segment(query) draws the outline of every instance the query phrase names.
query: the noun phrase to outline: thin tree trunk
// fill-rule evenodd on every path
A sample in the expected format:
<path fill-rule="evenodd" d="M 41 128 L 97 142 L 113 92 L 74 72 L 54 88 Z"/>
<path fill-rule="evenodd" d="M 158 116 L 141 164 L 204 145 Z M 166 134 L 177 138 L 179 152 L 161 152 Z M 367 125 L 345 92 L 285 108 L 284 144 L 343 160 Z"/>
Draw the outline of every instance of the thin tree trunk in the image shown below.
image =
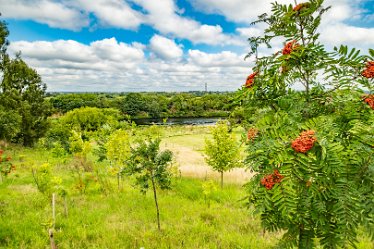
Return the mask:
<path fill-rule="evenodd" d="M 120 173 L 117 173 L 117 182 L 118 190 L 120 190 Z"/>
<path fill-rule="evenodd" d="M 223 171 L 219 172 L 221 173 L 221 188 L 223 188 Z"/>
<path fill-rule="evenodd" d="M 52 214 L 53 224 L 53 228 L 55 228 L 56 219 L 55 210 L 55 193 L 53 193 L 52 196 Z"/>
<path fill-rule="evenodd" d="M 153 176 L 153 175 L 152 173 L 151 182 L 152 180 L 152 185 L 154 197 L 156 208 L 157 214 L 157 218 L 158 230 L 161 230 L 160 224 L 159 209 L 157 198 L 156 188 Z"/>
<path fill-rule="evenodd" d="M 49 236 L 51 249 L 57 249 L 57 247 L 54 240 L 54 237 L 52 229 L 49 229 Z"/>
<path fill-rule="evenodd" d="M 64 211 L 65 217 L 68 217 L 68 209 L 67 198 L 65 195 L 64 200 Z"/>

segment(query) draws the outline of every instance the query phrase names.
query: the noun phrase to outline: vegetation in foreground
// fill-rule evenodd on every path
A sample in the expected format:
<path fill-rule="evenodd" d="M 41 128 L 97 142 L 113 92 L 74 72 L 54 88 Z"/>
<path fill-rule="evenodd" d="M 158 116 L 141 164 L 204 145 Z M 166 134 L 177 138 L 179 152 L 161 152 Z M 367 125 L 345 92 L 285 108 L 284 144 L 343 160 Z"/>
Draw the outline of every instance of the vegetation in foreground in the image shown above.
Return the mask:
<path fill-rule="evenodd" d="M 39 140 L 39 147 L 51 150 L 47 153 L 42 149 L 35 149 L 25 158 L 7 150 L 1 160 L 2 188 L 1 217 L 1 243 L 8 247 L 29 247 L 46 245 L 42 230 L 55 231 L 56 242 L 69 247 L 95 247 L 115 233 L 104 222 L 112 221 L 116 228 L 122 226 L 121 221 L 115 214 L 126 215 L 125 231 L 109 241 L 127 239 L 123 247 L 136 246 L 151 234 L 152 241 L 142 242 L 149 247 L 216 247 L 229 248 L 252 247 L 265 239 L 260 236 L 249 242 L 255 227 L 251 231 L 238 229 L 238 225 L 255 220 L 254 216 L 240 216 L 245 209 L 237 201 L 240 190 L 230 192 L 230 185 L 219 192 L 213 183 L 174 178 L 171 182 L 171 152 L 157 154 L 147 148 L 152 142 L 143 145 L 139 141 L 153 136 L 159 139 L 160 133 L 154 128 L 139 130 L 132 124 L 122 120 L 118 109 L 85 107 L 67 112 L 62 118 L 48 119 L 50 106 L 46 99 L 45 87 L 36 71 L 28 67 L 19 55 L 12 60 L 6 52 L 8 32 L 4 23 L 0 23 L 0 49 L 2 78 L 0 92 L 0 138 L 30 146 Z M 295 6 L 273 3 L 272 15 L 262 14 L 257 21 L 268 25 L 264 37 L 253 37 L 249 39 L 256 64 L 243 89 L 238 92 L 238 109 L 234 115 L 248 130 L 248 146 L 246 163 L 256 174 L 247 185 L 247 207 L 259 213 L 262 227 L 271 232 L 271 240 L 264 242 L 282 248 L 322 248 L 356 247 L 374 245 L 365 239 L 359 241 L 362 229 L 374 236 L 373 196 L 374 190 L 373 173 L 373 108 L 374 50 L 370 49 L 368 55 L 361 55 L 360 51 L 342 46 L 329 53 L 319 41 L 317 29 L 323 15 L 329 8 L 323 7 L 323 0 L 312 0 Z M 136 182 L 144 192 L 151 184 L 157 211 L 158 233 L 154 233 L 147 219 L 148 215 L 147 194 L 141 199 L 131 187 Z M 280 52 L 258 58 L 259 46 L 270 46 L 271 40 L 277 37 L 285 40 L 285 46 Z M 125 153 L 123 157 L 109 152 L 117 145 L 117 132 L 124 141 Z M 161 210 L 161 217 L 168 221 L 163 229 L 158 214 L 158 203 L 167 207 Z M 195 199 L 188 197 L 201 183 L 201 194 Z M 156 196 L 156 181 L 162 190 L 166 186 L 172 190 L 159 192 L 159 203 Z M 291 87 L 296 84 L 304 85 L 305 91 L 297 92 Z M 183 209 L 186 198 L 188 210 L 200 210 L 198 216 Z M 129 225 L 136 228 L 135 234 L 143 233 L 132 240 L 132 231 Z M 44 156 L 42 160 L 27 161 L 39 155 Z M 35 232 L 41 219 L 44 229 Z M 201 214 L 202 204 L 208 207 L 205 214 Z M 96 234 L 90 234 L 96 229 L 107 229 Z M 15 175 L 14 162 L 20 165 Z M 55 204 L 64 210 L 55 212 Z M 167 217 L 169 208 L 175 217 Z M 216 206 L 219 213 L 209 213 Z M 219 154 L 211 153 L 210 157 L 219 158 Z M 226 168 L 214 167 L 223 173 Z M 233 208 L 233 216 L 226 212 Z M 201 230 L 199 221 L 206 225 Z M 134 224 L 134 220 L 140 221 L 141 225 Z M 209 225 L 214 227 L 209 235 Z M 280 242 L 276 239 L 278 235 L 282 235 Z M 370 93 L 366 96 L 363 89 Z"/>
<path fill-rule="evenodd" d="M 283 248 L 292 248 L 307 249 L 317 247 L 316 240 L 325 248 L 346 247 L 347 243 L 354 246 L 357 241 L 357 233 L 361 225 L 369 232 L 374 240 L 374 145 L 373 141 L 374 129 L 373 101 L 374 81 L 374 50 L 370 49 L 366 54 L 354 48 L 350 49 L 346 46 L 336 47 L 330 52 L 319 39 L 318 29 L 324 15 L 330 7 L 324 7 L 324 0 L 311 0 L 306 2 L 293 5 L 273 3 L 271 13 L 261 14 L 255 23 L 261 23 L 265 26 L 264 35 L 250 38 L 251 50 L 247 57 L 253 56 L 255 63 L 252 74 L 248 76 L 245 86 L 238 93 L 238 102 L 247 118 L 248 129 L 247 165 L 257 174 L 247 183 L 249 201 L 261 215 L 262 224 L 267 231 L 285 231 L 280 243 Z M 276 38 L 284 41 L 284 48 L 275 52 L 262 53 L 263 47 L 270 47 Z M 303 86 L 303 91 L 294 91 L 297 85 Z M 365 95 L 363 89 L 370 93 Z"/>
<path fill-rule="evenodd" d="M 153 197 L 151 192 L 144 195 L 134 186 L 135 180 L 129 176 L 124 178 L 120 190 L 118 190 L 116 176 L 109 177 L 109 192 L 103 192 L 99 181 L 91 181 L 83 195 L 77 187 L 73 169 L 74 159 L 67 156 L 62 163 L 61 158 L 55 158 L 51 152 L 43 149 L 29 149 L 21 147 L 8 147 L 7 153 L 12 156 L 12 160 L 17 169 L 10 174 L 0 186 L 0 248 L 46 248 L 49 243 L 47 228 L 51 227 L 53 222 L 50 196 L 39 192 L 32 176 L 32 170 L 35 166 L 47 163 L 51 166 L 51 178 L 58 190 L 66 189 L 66 204 L 64 196 L 58 195 L 56 199 L 55 241 L 59 248 L 218 248 L 274 248 L 283 233 L 264 233 L 259 217 L 253 210 L 245 207 L 243 197 L 245 193 L 241 185 L 226 183 L 221 190 L 218 179 L 208 181 L 186 178 L 172 177 L 171 190 L 159 192 L 161 231 L 158 231 Z M 372 243 L 366 235 L 361 233 L 356 247 L 363 249 L 372 248 Z M 107 167 L 104 163 L 97 167 Z M 181 135 L 180 140 L 186 140 Z"/>
<path fill-rule="evenodd" d="M 74 161 L 70 156 L 63 162 L 59 159 L 54 158 L 51 152 L 39 149 L 27 149 L 19 147 L 11 147 L 6 151 L 10 152 L 17 169 L 8 176 L 0 187 L 1 212 L 0 221 L 0 246 L 7 248 L 45 248 L 49 242 L 47 228 L 51 227 L 53 222 L 50 196 L 37 190 L 32 174 L 33 167 L 47 163 L 51 165 L 49 173 L 54 186 L 58 185 L 57 189 L 65 189 L 67 193 L 67 207 L 65 211 L 65 199 L 59 195 L 56 204 L 55 240 L 59 248 L 202 248 L 264 248 L 275 244 L 278 234 L 267 234 L 263 236 L 259 220 L 256 215 L 250 215 L 250 210 L 244 208 L 242 199 L 244 195 L 242 187 L 238 185 L 226 184 L 223 189 L 213 187 L 207 197 L 204 185 L 205 181 L 174 177 L 171 183 L 171 190 L 158 192 L 159 198 L 161 225 L 161 232 L 157 228 L 153 196 L 151 192 L 143 195 L 138 189 L 133 187 L 136 179 L 125 176 L 118 191 L 116 176 L 109 177 L 107 193 L 102 191 L 100 182 L 91 181 L 83 195 L 76 184 L 76 178 L 72 169 Z M 96 167 L 108 167 L 101 164 Z M 214 181 L 213 186 L 219 186 Z"/>

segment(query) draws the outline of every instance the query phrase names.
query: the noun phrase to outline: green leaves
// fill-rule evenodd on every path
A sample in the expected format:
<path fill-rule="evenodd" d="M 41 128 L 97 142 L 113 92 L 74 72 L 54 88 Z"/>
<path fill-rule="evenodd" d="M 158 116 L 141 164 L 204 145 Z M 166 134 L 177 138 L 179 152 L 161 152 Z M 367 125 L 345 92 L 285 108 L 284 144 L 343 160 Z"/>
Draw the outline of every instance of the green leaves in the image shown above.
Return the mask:
<path fill-rule="evenodd" d="M 229 132 L 228 124 L 223 122 L 219 123 L 214 127 L 211 130 L 213 138 L 212 140 L 206 138 L 204 150 L 206 155 L 206 160 L 209 165 L 213 167 L 213 169 L 219 172 L 224 172 L 233 168 L 240 166 L 239 147 L 233 134 Z"/>
<path fill-rule="evenodd" d="M 171 172 L 170 174 L 169 167 L 172 160 L 173 156 L 172 152 L 168 150 L 159 152 L 160 139 L 155 140 L 141 141 L 136 147 L 131 150 L 131 155 L 128 162 L 128 166 L 124 172 L 130 175 L 134 175 L 136 178 L 136 183 L 140 188 L 141 192 L 146 192 L 150 186 L 150 182 L 153 182 L 162 189 L 166 189 L 170 188 Z"/>
<path fill-rule="evenodd" d="M 44 135 L 48 127 L 48 123 L 47 119 L 50 110 L 50 106 L 44 99 L 45 95 L 46 85 L 42 82 L 40 77 L 35 70 L 31 68 L 19 57 L 11 59 L 4 57 L 2 63 L 2 76 L 0 86 L 0 106 L 9 111 L 14 111 L 21 117 L 22 121 L 20 124 L 19 131 L 16 136 L 13 137 L 13 140 L 27 146 L 33 145 L 34 141 Z"/>
<path fill-rule="evenodd" d="M 261 215 L 263 226 L 270 231 L 282 230 L 286 232 L 280 244 L 281 248 L 298 246 L 298 248 L 311 248 L 315 246 L 314 239 L 318 237 L 323 248 L 336 248 L 348 243 L 354 247 L 356 242 L 357 229 L 361 224 L 371 230 L 374 223 L 374 195 L 374 153 L 373 149 L 374 127 L 372 110 L 362 102 L 362 86 L 371 91 L 373 87 L 369 79 L 363 78 L 361 74 L 367 60 L 374 56 L 374 50 L 369 50 L 370 56 L 362 55 L 359 50 L 342 45 L 329 52 L 318 41 L 319 36 L 316 32 L 322 16 L 329 8 L 322 7 L 323 0 L 312 0 L 297 7 L 275 3 L 272 6 L 272 15 L 261 15 L 259 21 L 268 25 L 264 36 L 250 39 L 252 54 L 257 52 L 259 46 L 270 42 L 273 38 L 280 37 L 288 42 L 283 50 L 271 55 L 256 58 L 256 65 L 252 71 L 258 72 L 252 88 L 242 90 L 243 100 L 242 112 L 247 113 L 247 124 L 259 130 L 258 136 L 248 145 L 246 163 L 257 175 L 246 185 L 250 201 Z M 301 131 L 313 130 L 317 140 L 306 151 L 302 140 L 295 141 Z M 276 169 L 284 177 L 281 182 L 263 186 L 262 182 L 269 181 L 269 176 Z M 295 92 L 290 88 L 297 84 L 303 86 L 305 91 Z M 300 146 L 301 150 L 292 149 L 290 144 Z"/>
<path fill-rule="evenodd" d="M 168 168 L 172 160 L 172 152 L 167 150 L 159 153 L 160 139 L 152 140 L 151 139 L 147 141 L 140 141 L 136 147 L 132 149 L 131 156 L 129 161 L 129 165 L 125 172 L 130 175 L 134 175 L 136 178 L 136 183 L 140 188 L 141 192 L 145 194 L 150 187 L 152 187 L 155 204 L 157 212 L 157 217 L 158 229 L 161 230 L 160 223 L 159 208 L 158 204 L 157 195 L 157 186 L 163 189 L 169 189 L 171 184 L 171 174 Z"/>

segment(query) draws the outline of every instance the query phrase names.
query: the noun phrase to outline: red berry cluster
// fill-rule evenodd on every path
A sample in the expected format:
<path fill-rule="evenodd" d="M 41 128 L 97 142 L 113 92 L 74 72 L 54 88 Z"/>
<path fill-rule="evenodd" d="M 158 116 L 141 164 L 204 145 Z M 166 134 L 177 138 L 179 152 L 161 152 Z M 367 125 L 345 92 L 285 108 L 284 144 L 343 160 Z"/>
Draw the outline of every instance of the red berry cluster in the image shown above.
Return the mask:
<path fill-rule="evenodd" d="M 299 47 L 299 45 L 296 40 L 293 40 L 285 44 L 285 46 L 282 51 L 283 56 L 284 55 L 288 55 L 291 54 L 292 51 Z"/>
<path fill-rule="evenodd" d="M 301 4 L 297 4 L 293 9 L 293 11 L 299 11 L 304 7 L 306 7 L 310 4 L 306 3 L 299 3 Z"/>
<path fill-rule="evenodd" d="M 257 138 L 258 130 L 257 128 L 250 128 L 247 133 L 247 138 L 249 141 L 253 141 L 255 138 L 256 136 Z"/>
<path fill-rule="evenodd" d="M 374 61 L 370 61 L 366 63 L 366 68 L 361 74 L 361 75 L 367 78 L 374 78 Z"/>
<path fill-rule="evenodd" d="M 368 95 L 364 97 L 364 102 L 368 104 L 371 108 L 372 109 L 374 110 L 374 95 Z"/>
<path fill-rule="evenodd" d="M 266 175 L 265 177 L 261 179 L 261 183 L 266 189 L 271 190 L 276 183 L 280 183 L 284 176 L 281 175 L 277 169 L 275 169 L 273 174 Z"/>
<path fill-rule="evenodd" d="M 251 88 L 253 85 L 255 76 L 259 73 L 257 72 L 255 72 L 251 74 L 247 77 L 245 85 L 246 88 Z"/>
<path fill-rule="evenodd" d="M 292 143 L 292 147 L 296 152 L 305 153 L 311 149 L 314 145 L 314 142 L 317 141 L 316 137 L 314 136 L 315 132 L 313 130 L 309 130 L 301 133 L 299 137 L 296 138 Z"/>

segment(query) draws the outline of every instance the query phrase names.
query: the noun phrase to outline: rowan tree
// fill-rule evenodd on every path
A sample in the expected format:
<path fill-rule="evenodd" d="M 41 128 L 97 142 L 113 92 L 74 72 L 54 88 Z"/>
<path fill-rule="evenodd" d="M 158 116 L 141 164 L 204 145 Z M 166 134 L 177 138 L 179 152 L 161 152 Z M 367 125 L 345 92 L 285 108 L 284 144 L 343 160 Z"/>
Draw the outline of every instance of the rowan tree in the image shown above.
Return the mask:
<path fill-rule="evenodd" d="M 318 29 L 322 16 L 330 7 L 323 7 L 323 0 L 311 0 L 294 6 L 272 3 L 272 14 L 262 14 L 254 24 L 263 23 L 267 26 L 263 36 L 248 38 L 252 49 L 248 56 L 255 59 L 255 65 L 246 83 L 239 92 L 241 105 L 252 119 L 246 121 L 256 132 L 256 136 L 251 136 L 247 150 L 248 155 L 246 161 L 249 166 L 256 174 L 247 185 L 249 203 L 253 204 L 260 214 L 264 228 L 270 231 L 285 231 L 280 247 L 314 248 L 317 240 L 324 248 L 335 248 L 348 244 L 355 246 L 358 227 L 362 226 L 374 235 L 374 159 L 373 151 L 374 123 L 373 106 L 374 50 L 369 50 L 369 55 L 362 55 L 360 51 L 346 46 L 335 47 L 332 51 L 327 51 L 325 47 L 319 40 Z M 259 50 L 271 46 L 275 39 L 284 39 L 284 47 L 280 51 L 259 57 Z M 303 86 L 303 91 L 294 90 L 296 84 Z"/>

